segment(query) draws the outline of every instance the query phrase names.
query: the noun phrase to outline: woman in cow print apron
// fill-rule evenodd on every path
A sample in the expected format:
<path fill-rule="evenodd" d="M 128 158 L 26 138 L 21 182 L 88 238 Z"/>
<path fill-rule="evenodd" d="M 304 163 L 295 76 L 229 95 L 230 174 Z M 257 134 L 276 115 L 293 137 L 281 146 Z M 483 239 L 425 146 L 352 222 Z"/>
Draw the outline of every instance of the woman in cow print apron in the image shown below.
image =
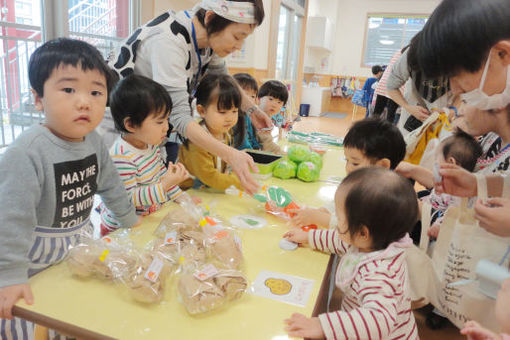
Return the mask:
<path fill-rule="evenodd" d="M 262 0 L 240 0 L 234 1 L 212 0 L 204 0 L 189 11 L 168 11 L 138 29 L 124 42 L 115 58 L 109 64 L 122 78 L 134 73 L 145 76 L 163 85 L 172 98 L 173 108 L 169 120 L 175 131 L 170 136 L 166 146 L 169 161 L 175 161 L 181 137 L 189 139 L 196 144 L 226 161 L 240 179 L 245 189 L 250 192 L 257 192 L 258 186 L 250 173 L 250 169 L 256 170 L 254 162 L 249 155 L 228 146 L 215 139 L 196 123 L 192 117 L 191 101 L 199 81 L 206 72 L 216 72 L 227 73 L 226 65 L 222 58 L 241 48 L 245 39 L 262 22 L 264 15 Z M 251 116 L 254 125 L 258 128 L 270 127 L 271 123 L 265 114 L 257 108 L 248 96 L 243 96 L 242 109 Z"/>

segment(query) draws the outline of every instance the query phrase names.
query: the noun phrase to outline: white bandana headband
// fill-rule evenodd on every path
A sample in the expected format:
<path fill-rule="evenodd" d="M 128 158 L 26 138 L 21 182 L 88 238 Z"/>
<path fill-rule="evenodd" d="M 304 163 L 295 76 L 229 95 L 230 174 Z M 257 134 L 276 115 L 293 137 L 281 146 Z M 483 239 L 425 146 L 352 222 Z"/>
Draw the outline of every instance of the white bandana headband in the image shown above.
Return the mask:
<path fill-rule="evenodd" d="M 195 6 L 195 13 L 198 8 L 200 8 L 213 11 L 216 14 L 224 18 L 237 23 L 252 24 L 256 24 L 254 12 L 254 4 L 251 2 L 241 2 L 221 0 L 204 0 Z"/>

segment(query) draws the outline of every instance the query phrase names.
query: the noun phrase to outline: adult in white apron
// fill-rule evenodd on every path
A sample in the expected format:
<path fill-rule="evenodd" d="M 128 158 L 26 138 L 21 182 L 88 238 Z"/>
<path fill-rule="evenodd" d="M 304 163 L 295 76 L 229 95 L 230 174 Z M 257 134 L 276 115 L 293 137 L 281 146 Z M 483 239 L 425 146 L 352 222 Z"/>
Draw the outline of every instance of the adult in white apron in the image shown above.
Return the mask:
<path fill-rule="evenodd" d="M 175 161 L 179 145 L 184 137 L 197 145 L 226 161 L 232 168 L 246 190 L 251 193 L 258 191 L 258 185 L 249 171 L 257 169 L 251 157 L 246 153 L 227 146 L 206 133 L 192 117 L 191 101 L 201 77 L 207 72 L 215 72 L 228 73 L 223 58 L 235 51 L 240 50 L 245 40 L 263 20 L 264 14 L 262 0 L 238 0 L 234 1 L 214 0 L 204 0 L 191 10 L 176 12 L 169 10 L 138 29 L 124 42 L 114 59 L 110 61 L 110 65 L 122 78 L 134 73 L 148 77 L 164 86 L 170 95 L 173 103 L 173 107 L 169 120 L 175 131 L 170 136 L 166 147 L 169 161 Z M 258 108 L 248 96 L 243 95 L 241 109 L 249 115 L 255 127 L 260 129 L 273 126 L 270 119 Z"/>

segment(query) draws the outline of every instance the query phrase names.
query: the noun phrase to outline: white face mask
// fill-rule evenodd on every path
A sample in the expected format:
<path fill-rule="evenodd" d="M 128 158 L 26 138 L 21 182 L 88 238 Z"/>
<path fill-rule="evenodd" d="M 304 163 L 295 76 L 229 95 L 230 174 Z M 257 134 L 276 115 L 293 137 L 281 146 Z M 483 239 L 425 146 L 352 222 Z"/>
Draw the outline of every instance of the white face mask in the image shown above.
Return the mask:
<path fill-rule="evenodd" d="M 477 108 L 481 110 L 488 110 L 499 109 L 504 108 L 510 104 L 510 67 L 507 66 L 506 86 L 503 92 L 490 96 L 483 92 L 483 88 L 485 83 L 489 65 L 490 61 L 490 52 L 489 56 L 485 64 L 485 66 L 480 84 L 478 88 L 466 93 L 460 95 L 462 100 L 463 100 L 469 105 Z"/>

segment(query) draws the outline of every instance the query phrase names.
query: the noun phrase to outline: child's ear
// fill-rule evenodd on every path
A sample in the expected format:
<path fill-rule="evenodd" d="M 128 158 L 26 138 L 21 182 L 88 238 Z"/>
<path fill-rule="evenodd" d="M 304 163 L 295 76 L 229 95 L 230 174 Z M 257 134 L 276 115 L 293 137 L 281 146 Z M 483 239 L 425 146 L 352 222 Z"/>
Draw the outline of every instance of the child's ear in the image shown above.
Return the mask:
<path fill-rule="evenodd" d="M 391 161 L 387 158 L 383 158 L 381 159 L 376 161 L 375 165 L 382 167 L 386 169 L 390 169 L 391 165 Z"/>
<path fill-rule="evenodd" d="M 361 240 L 361 241 L 365 242 L 369 242 L 371 239 L 371 235 L 369 230 L 366 226 L 362 226 L 361 230 L 360 230 L 358 235 Z"/>
<path fill-rule="evenodd" d="M 203 105 L 199 104 L 196 107 L 197 111 L 202 118 L 204 118 L 205 114 L 205 107 Z"/>
<path fill-rule="evenodd" d="M 450 156 L 446 161 L 448 163 L 454 164 L 455 165 L 459 165 L 455 158 L 454 158 Z"/>
<path fill-rule="evenodd" d="M 130 118 L 131 117 L 125 117 L 123 121 L 125 129 L 130 133 L 134 133 L 135 131 L 135 127 L 132 122 Z"/>
<path fill-rule="evenodd" d="M 42 102 L 42 97 L 38 95 L 38 93 L 34 90 L 36 89 L 31 88 L 32 95 L 34 96 L 34 104 L 35 108 L 39 111 L 43 111 L 44 109 Z"/>

